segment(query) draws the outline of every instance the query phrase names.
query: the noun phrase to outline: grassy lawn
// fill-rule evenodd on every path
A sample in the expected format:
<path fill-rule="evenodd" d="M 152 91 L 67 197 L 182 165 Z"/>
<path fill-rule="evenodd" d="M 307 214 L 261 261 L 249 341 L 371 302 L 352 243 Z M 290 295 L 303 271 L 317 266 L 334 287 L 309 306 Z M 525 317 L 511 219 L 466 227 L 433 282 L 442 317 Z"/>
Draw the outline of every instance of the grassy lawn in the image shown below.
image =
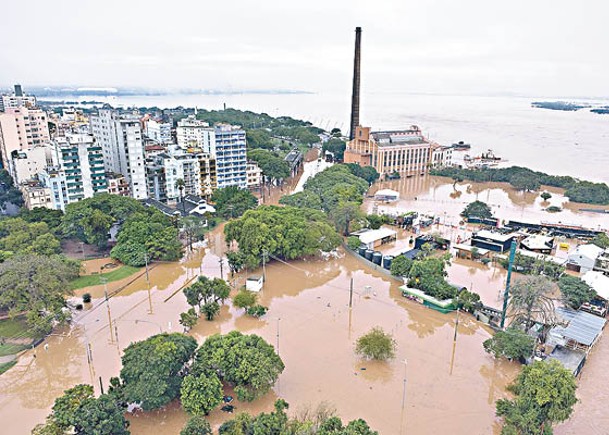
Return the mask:
<path fill-rule="evenodd" d="M 107 279 L 107 282 L 111 282 L 120 280 L 132 275 L 141 270 L 141 268 L 124 265 L 115 270 L 106 273 L 91 275 L 81 276 L 70 283 L 72 291 L 73 290 L 102 284 L 101 279 L 103 277 Z"/>
<path fill-rule="evenodd" d="M 10 361 L 12 362 L 4 363 L 0 363 L 0 375 L 2 374 L 15 365 L 17 361 Z"/>
<path fill-rule="evenodd" d="M 25 349 L 29 348 L 29 346 L 18 344 L 0 344 L 0 356 L 3 356 L 15 354 Z"/>
<path fill-rule="evenodd" d="M 13 337 L 17 336 L 24 337 L 29 337 L 31 338 L 33 334 L 28 331 L 28 326 L 23 317 L 18 317 L 13 319 L 6 319 L 0 320 L 0 337 Z"/>

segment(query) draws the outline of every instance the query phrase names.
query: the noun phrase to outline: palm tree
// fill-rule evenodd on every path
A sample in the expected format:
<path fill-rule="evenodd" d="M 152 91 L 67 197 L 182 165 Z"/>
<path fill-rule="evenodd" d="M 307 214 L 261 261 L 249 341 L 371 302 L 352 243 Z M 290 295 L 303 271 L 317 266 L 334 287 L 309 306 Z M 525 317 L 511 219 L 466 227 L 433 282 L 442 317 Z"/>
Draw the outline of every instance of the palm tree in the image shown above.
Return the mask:
<path fill-rule="evenodd" d="M 182 203 L 182 207 L 185 214 L 185 206 L 183 198 L 183 191 L 185 187 L 185 183 L 183 179 L 179 178 L 176 181 L 175 186 L 180 192 L 180 199 Z"/>

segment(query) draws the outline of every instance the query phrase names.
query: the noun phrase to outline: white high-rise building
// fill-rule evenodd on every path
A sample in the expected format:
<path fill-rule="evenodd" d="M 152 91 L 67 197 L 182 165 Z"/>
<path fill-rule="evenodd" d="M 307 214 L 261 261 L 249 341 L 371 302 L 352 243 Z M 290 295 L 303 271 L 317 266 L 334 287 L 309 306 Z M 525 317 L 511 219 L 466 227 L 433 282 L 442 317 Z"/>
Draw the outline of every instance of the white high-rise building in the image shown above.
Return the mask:
<path fill-rule="evenodd" d="M 220 124 L 215 127 L 214 131 L 215 139 L 211 154 L 216 156 L 217 178 L 217 187 L 222 188 L 230 186 L 236 186 L 242 188 L 247 188 L 247 167 L 246 144 L 246 134 L 244 130 L 239 127 L 225 124 Z"/>
<path fill-rule="evenodd" d="M 192 148 L 196 148 L 205 153 L 210 153 L 215 141 L 215 129 L 205 122 L 196 119 L 195 115 L 189 115 L 188 117 L 181 120 L 177 123 L 176 133 L 178 145 L 185 149 Z"/>
<path fill-rule="evenodd" d="M 123 174 L 130 187 L 131 196 L 136 199 L 147 199 L 146 174 L 143 140 L 140 121 L 136 116 L 122 115 L 111 109 L 100 109 L 98 115 L 92 115 L 90 119 L 91 131 L 103 149 L 103 157 L 106 171 Z"/>
<path fill-rule="evenodd" d="M 70 134 L 65 137 L 60 137 L 54 140 L 53 145 L 54 158 L 53 158 L 54 166 L 48 168 L 38 174 L 41 184 L 51 190 L 53 208 L 64 210 L 66 205 L 91 197 L 97 193 L 108 192 L 101 146 L 97 143 L 92 135 L 78 134 Z"/>
<path fill-rule="evenodd" d="M 172 143 L 171 132 L 171 123 L 164 123 L 158 122 L 153 119 L 148 119 L 146 122 L 146 136 L 150 139 L 155 141 L 159 143 Z"/>
<path fill-rule="evenodd" d="M 35 108 L 37 105 L 36 97 L 34 96 L 24 94 L 21 85 L 14 85 L 14 93 L 11 95 L 4 95 L 0 96 L 0 111 L 4 111 L 10 108 L 21 108 L 19 107 Z"/>

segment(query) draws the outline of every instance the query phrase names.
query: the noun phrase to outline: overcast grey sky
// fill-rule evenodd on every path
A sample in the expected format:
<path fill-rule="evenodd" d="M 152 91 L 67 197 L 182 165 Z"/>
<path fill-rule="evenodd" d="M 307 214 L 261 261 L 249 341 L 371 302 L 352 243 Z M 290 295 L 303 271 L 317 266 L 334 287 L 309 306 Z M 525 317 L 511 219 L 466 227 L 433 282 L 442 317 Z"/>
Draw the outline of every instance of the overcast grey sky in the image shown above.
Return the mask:
<path fill-rule="evenodd" d="M 277 0 L 265 1 L 101 0 L 8 0 L 0 5 L 3 37 L 0 41 L 0 86 L 19 82 L 25 85 L 125 86 L 242 89 L 296 89 L 316 92 L 343 91 L 351 80 L 354 31 L 355 26 L 363 26 L 363 82 L 368 92 L 383 91 L 449 93 L 515 93 L 535 95 L 609 96 L 609 66 L 607 21 L 609 17 L 609 2 L 598 0 L 512 0 L 501 2 L 485 0 L 431 0 L 303 1 Z"/>

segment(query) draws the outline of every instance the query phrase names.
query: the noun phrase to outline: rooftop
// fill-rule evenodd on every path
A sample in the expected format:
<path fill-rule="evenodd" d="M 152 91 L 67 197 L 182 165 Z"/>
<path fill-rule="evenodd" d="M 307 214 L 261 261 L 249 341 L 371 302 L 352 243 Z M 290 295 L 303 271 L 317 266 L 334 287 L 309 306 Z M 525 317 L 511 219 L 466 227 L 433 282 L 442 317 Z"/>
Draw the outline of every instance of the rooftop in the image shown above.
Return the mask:
<path fill-rule="evenodd" d="M 605 300 L 609 300 L 609 277 L 605 276 L 602 272 L 594 271 L 588 271 L 581 276 L 581 279 L 594 289 L 598 295 Z"/>
<path fill-rule="evenodd" d="M 367 231 L 359 235 L 360 241 L 365 244 L 366 244 L 382 239 L 386 237 L 397 236 L 397 231 L 387 228 L 379 228 L 379 229 Z"/>
<path fill-rule="evenodd" d="M 589 313 L 581 311 L 574 311 L 569 309 L 558 307 L 555 311 L 558 316 L 569 324 L 565 327 L 557 327 L 553 329 L 566 338 L 586 346 L 591 346 L 595 341 L 597 337 L 601 334 L 606 322 L 605 319 Z"/>
<path fill-rule="evenodd" d="M 505 234 L 494 232 L 487 230 L 481 230 L 474 234 L 474 237 L 479 238 L 488 239 L 496 241 L 505 242 L 512 239 L 515 236 L 512 234 Z"/>

